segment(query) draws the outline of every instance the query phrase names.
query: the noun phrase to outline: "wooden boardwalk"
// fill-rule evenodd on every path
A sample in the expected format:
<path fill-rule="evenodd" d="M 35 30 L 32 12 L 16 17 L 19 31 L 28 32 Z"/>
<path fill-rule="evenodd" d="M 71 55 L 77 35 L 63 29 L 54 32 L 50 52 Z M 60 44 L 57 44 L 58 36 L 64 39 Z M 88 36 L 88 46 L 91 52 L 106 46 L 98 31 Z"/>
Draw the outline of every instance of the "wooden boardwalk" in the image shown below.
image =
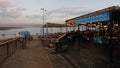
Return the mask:
<path fill-rule="evenodd" d="M 119 63 L 117 64 L 112 65 L 106 62 L 106 60 L 104 63 L 104 57 L 101 52 L 102 51 L 98 52 L 100 50 L 95 49 L 92 44 L 87 43 L 83 44 L 83 43 L 80 44 L 80 48 L 77 46 L 71 47 L 73 48 L 69 49 L 70 50 L 64 53 L 57 53 L 51 48 L 45 46 L 45 42 L 43 42 L 39 39 L 38 38 L 37 36 L 34 36 L 32 41 L 27 42 L 27 47 L 24 49 L 18 49 L 13 55 L 8 58 L 1 64 L 0 68 L 120 68 L 120 64 Z M 100 55 L 98 54 L 97 53 L 97 52 L 101 54 Z M 101 56 L 103 56 L 103 59 L 102 58 Z M 103 49 L 102 50 L 103 52 Z"/>
<path fill-rule="evenodd" d="M 14 55 L 10 56 L 7 60 L 4 61 L 0 68 L 53 68 L 53 66 L 52 62 L 51 62 L 49 57 L 48 56 L 47 52 L 46 52 L 44 47 L 43 47 L 41 42 L 38 38 L 37 40 L 37 37 L 34 37 L 33 40 L 27 43 L 27 48 L 25 49 L 21 49 L 16 51 Z"/>

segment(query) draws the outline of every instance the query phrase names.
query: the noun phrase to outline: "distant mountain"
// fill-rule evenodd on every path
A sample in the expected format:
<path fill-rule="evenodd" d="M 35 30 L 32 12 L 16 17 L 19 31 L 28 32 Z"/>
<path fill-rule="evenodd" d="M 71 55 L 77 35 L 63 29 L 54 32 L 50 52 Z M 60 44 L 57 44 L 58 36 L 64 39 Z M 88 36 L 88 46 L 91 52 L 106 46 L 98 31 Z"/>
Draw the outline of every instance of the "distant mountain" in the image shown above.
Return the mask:
<path fill-rule="evenodd" d="M 21 27 L 0 27 L 0 30 L 7 30 L 17 28 L 23 28 Z"/>
<path fill-rule="evenodd" d="M 42 27 L 42 24 L 1 24 L 0 22 L 0 27 Z"/>
<path fill-rule="evenodd" d="M 40 24 L 1 24 L 0 22 L 0 30 L 5 30 L 17 28 L 32 27 L 42 27 L 42 25 Z"/>

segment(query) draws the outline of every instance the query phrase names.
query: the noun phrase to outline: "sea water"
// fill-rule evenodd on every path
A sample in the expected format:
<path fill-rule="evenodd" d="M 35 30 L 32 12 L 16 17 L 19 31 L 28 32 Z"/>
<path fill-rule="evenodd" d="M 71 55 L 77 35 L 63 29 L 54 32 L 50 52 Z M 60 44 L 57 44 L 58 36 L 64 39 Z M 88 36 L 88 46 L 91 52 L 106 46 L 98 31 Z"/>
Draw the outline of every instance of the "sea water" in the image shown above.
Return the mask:
<path fill-rule="evenodd" d="M 31 27 L 29 28 L 19 28 L 6 30 L 0 30 L 0 39 L 6 39 L 10 38 L 19 37 L 20 36 L 19 33 L 21 31 L 29 31 L 31 35 L 42 35 L 43 33 L 43 28 L 37 27 Z M 54 33 L 61 32 L 61 29 L 63 33 L 64 32 L 66 31 L 66 28 L 61 28 L 63 29 L 59 28 L 48 28 L 48 32 L 47 33 Z M 45 27 L 44 30 L 44 34 L 46 34 L 46 29 Z M 3 35 L 4 33 L 4 37 Z"/>
<path fill-rule="evenodd" d="M 29 31 L 31 35 L 42 35 L 43 33 L 43 28 L 39 27 L 30 27 L 28 28 L 20 28 L 5 30 L 0 30 L 0 39 L 5 39 L 19 37 L 19 35 L 20 37 L 19 32 L 24 31 Z M 44 34 L 54 33 L 61 32 L 66 32 L 66 27 L 62 27 L 62 28 L 57 27 L 57 28 L 44 28 Z M 71 27 L 67 27 L 67 31 L 70 31 L 75 30 L 75 31 L 79 28 L 77 27 L 73 27 L 75 28 Z M 80 31 L 84 29 L 84 31 L 86 27 L 82 28 L 84 27 L 80 27 Z M 46 30 L 48 29 L 48 33 Z M 4 36 L 2 35 L 5 34 Z"/>

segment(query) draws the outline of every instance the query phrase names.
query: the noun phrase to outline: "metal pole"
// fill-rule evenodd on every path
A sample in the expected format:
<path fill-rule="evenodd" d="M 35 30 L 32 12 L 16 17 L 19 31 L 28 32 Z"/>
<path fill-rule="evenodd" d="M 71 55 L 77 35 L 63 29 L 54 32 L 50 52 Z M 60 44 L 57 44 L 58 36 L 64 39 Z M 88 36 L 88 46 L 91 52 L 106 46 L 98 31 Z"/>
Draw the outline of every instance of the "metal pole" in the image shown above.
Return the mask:
<path fill-rule="evenodd" d="M 62 34 L 62 27 L 60 27 L 60 31 Z"/>
<path fill-rule="evenodd" d="M 67 22 L 66 25 L 66 34 L 68 31 L 67 26 Z"/>
<path fill-rule="evenodd" d="M 46 25 L 46 33 L 48 36 L 48 22 Z"/>
<path fill-rule="evenodd" d="M 43 26 L 44 24 L 44 12 L 47 11 L 43 8 L 40 9 L 43 11 Z M 43 28 L 43 36 L 44 34 L 44 26 Z"/>

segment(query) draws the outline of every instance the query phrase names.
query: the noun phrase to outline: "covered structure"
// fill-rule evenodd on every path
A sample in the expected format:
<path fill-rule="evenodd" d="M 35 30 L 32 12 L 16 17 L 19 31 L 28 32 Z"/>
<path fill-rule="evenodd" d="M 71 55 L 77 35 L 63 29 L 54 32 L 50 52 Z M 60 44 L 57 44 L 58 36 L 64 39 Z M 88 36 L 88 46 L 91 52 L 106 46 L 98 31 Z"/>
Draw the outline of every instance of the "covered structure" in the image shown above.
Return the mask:
<path fill-rule="evenodd" d="M 67 32 L 69 28 L 70 30 L 70 31 L 73 30 L 75 30 L 76 25 L 75 22 L 75 18 L 71 19 L 65 21 L 66 27 L 66 32 Z M 71 29 L 71 28 L 72 28 L 72 29 Z"/>
<path fill-rule="evenodd" d="M 108 42 L 108 46 L 102 46 L 100 47 L 103 48 L 107 47 L 106 48 L 106 54 L 108 54 L 106 60 L 109 56 L 109 60 L 112 64 L 113 62 L 116 57 L 115 55 L 120 56 L 120 51 L 119 51 L 120 49 L 118 49 L 118 53 L 117 51 L 118 54 L 114 53 L 116 52 L 116 48 L 118 48 L 120 47 L 118 42 L 117 46 L 118 44 L 118 46 L 115 47 L 114 45 L 116 45 L 114 39 L 118 38 L 117 39 L 119 43 L 120 41 L 119 42 L 120 36 L 120 7 L 118 6 L 113 6 L 103 9 L 93 12 L 80 16 L 67 20 L 66 22 L 70 21 L 75 24 L 78 25 L 78 30 L 80 30 L 80 26 L 82 25 L 86 26 L 86 31 L 88 28 L 88 31 L 90 27 L 95 28 L 95 30 L 97 29 L 101 30 L 101 28 L 103 28 L 102 30 L 104 29 L 108 32 L 105 32 L 106 34 L 102 34 L 104 33 L 103 31 L 100 36 L 100 34 L 98 35 L 97 36 L 97 41 L 99 38 L 100 43 L 105 42 L 106 44 L 107 40 L 102 39 L 104 36 L 104 38 L 106 37 L 107 38 L 109 43 Z M 100 31 L 98 32 L 99 34 L 100 32 Z M 116 32 L 118 33 L 114 33 L 115 32 Z M 117 34 L 117 36 L 115 35 Z M 108 47 L 108 51 L 107 49 Z M 71 21 L 72 20 L 74 21 Z M 102 53 L 101 54 L 102 56 Z"/>
<path fill-rule="evenodd" d="M 48 28 L 51 28 L 51 32 L 53 32 L 53 28 L 60 28 L 60 32 L 62 32 L 62 27 L 66 27 L 66 25 L 64 24 L 60 24 L 47 22 L 44 26 L 43 24 L 43 28 L 46 28 L 46 33 L 48 33 Z"/>
<path fill-rule="evenodd" d="M 92 26 L 94 24 L 94 25 L 99 25 L 100 26 L 106 23 L 110 23 L 110 19 L 111 19 L 111 14 L 113 10 L 115 10 L 117 8 L 117 6 L 108 7 L 110 7 L 90 13 L 75 18 L 75 24 L 77 24 L 78 26 L 82 24 L 88 24 L 89 23 L 89 26 Z M 101 22 L 104 22 L 104 23 L 101 23 Z M 101 23 L 101 24 L 100 23 Z M 88 25 L 87 26 L 88 26 Z"/>
<path fill-rule="evenodd" d="M 48 26 L 48 28 L 53 27 L 59 27 L 57 28 L 61 27 L 65 27 L 65 25 L 64 24 L 60 24 L 47 22 L 45 25 L 42 26 L 47 28 Z"/>

